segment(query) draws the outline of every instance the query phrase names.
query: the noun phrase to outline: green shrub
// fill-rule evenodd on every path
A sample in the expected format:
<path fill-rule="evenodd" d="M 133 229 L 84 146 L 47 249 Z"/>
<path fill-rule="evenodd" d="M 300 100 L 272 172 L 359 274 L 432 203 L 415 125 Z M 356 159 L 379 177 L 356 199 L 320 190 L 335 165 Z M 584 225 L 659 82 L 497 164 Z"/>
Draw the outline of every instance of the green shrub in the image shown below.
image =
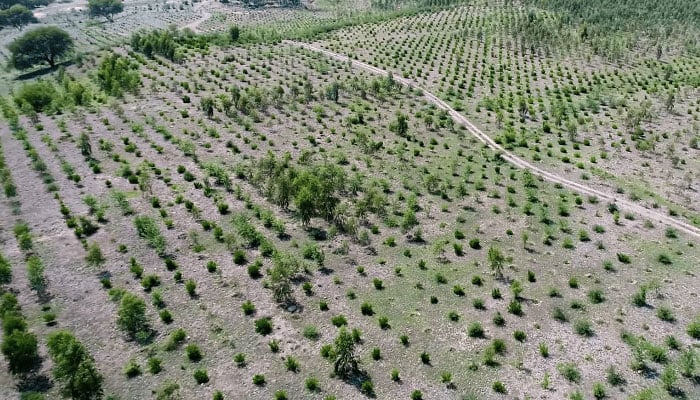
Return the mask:
<path fill-rule="evenodd" d="M 147 363 L 149 372 L 152 374 L 157 374 L 162 371 L 162 360 L 158 358 L 152 357 L 153 358 L 149 358 Z"/>
<path fill-rule="evenodd" d="M 664 305 L 660 305 L 657 309 L 656 313 L 657 317 L 663 321 L 669 322 L 673 323 L 675 321 L 675 317 L 670 307 Z"/>
<path fill-rule="evenodd" d="M 599 304 L 605 301 L 605 297 L 602 290 L 600 289 L 593 289 L 588 292 L 588 297 L 592 304 Z"/>
<path fill-rule="evenodd" d="M 508 312 L 517 316 L 522 316 L 523 314 L 522 307 L 521 303 L 516 300 L 513 300 L 509 303 L 508 308 Z"/>
<path fill-rule="evenodd" d="M 347 320 L 344 315 L 338 315 L 331 318 L 331 320 L 332 324 L 338 328 L 342 326 L 347 325 Z"/>
<path fill-rule="evenodd" d="M 392 326 L 390 326 L 388 318 L 385 316 L 380 316 L 378 319 L 378 323 L 381 329 L 384 330 L 388 329 Z"/>
<path fill-rule="evenodd" d="M 205 384 L 205 383 L 209 382 L 208 372 L 204 369 L 197 369 L 193 374 L 193 376 L 198 385 L 199 384 Z"/>
<path fill-rule="evenodd" d="M 244 313 L 244 315 L 252 315 L 255 313 L 256 309 L 254 305 L 250 300 L 245 300 L 247 301 L 243 302 L 241 307 Z"/>
<path fill-rule="evenodd" d="M 483 338 L 484 336 L 484 330 L 480 323 L 478 322 L 474 322 L 470 323 L 467 329 L 467 334 L 468 332 L 469 337 L 478 338 Z"/>
<path fill-rule="evenodd" d="M 311 392 L 316 392 L 320 390 L 320 385 L 318 379 L 314 377 L 310 377 L 305 380 L 305 388 Z"/>
<path fill-rule="evenodd" d="M 134 359 L 131 359 L 127 364 L 124 369 L 124 373 L 128 378 L 132 378 L 141 375 L 142 371 L 140 365 L 138 365 Z"/>
<path fill-rule="evenodd" d="M 594 335 L 594 332 L 591 324 L 589 321 L 581 319 L 582 320 L 577 320 L 574 324 L 574 331 L 578 334 L 582 336 L 589 337 Z"/>
<path fill-rule="evenodd" d="M 255 331 L 259 334 L 263 336 L 266 336 L 272 333 L 273 327 L 273 326 L 272 322 L 270 318 L 264 317 L 266 318 L 261 318 L 256 320 L 255 323 Z"/>
<path fill-rule="evenodd" d="M 287 356 L 284 361 L 286 369 L 289 371 L 294 372 L 298 372 L 300 365 L 298 360 L 292 356 Z"/>
<path fill-rule="evenodd" d="M 496 393 L 505 394 L 507 393 L 507 390 L 505 386 L 502 382 L 498 381 L 495 381 L 492 386 L 492 388 Z"/>
<path fill-rule="evenodd" d="M 564 378 L 573 383 L 579 383 L 581 380 L 581 374 L 578 368 L 575 364 L 571 363 L 561 363 L 557 365 L 557 369 Z"/>
<path fill-rule="evenodd" d="M 137 90 L 140 85 L 140 75 L 138 71 L 138 65 L 127 58 L 115 53 L 114 53 L 103 58 L 99 66 L 97 73 L 97 81 L 100 89 L 111 96 L 120 97 L 126 92 L 133 92 Z"/>
<path fill-rule="evenodd" d="M 695 320 L 690 323 L 687 327 L 687 334 L 694 339 L 696 339 L 700 340 L 700 317 L 697 317 Z"/>
<path fill-rule="evenodd" d="M 320 334 L 315 326 L 311 325 L 309 325 L 304 327 L 303 332 L 303 336 L 308 339 L 313 340 L 317 340 L 320 336 Z"/>
<path fill-rule="evenodd" d="M 47 80 L 39 79 L 37 81 L 23 84 L 14 94 L 14 100 L 20 110 L 31 110 L 37 113 L 53 110 L 60 107 L 60 95 L 52 83 Z"/>
<path fill-rule="evenodd" d="M 192 343 L 188 344 L 185 348 L 185 352 L 188 359 L 193 362 L 197 362 L 201 361 L 202 358 L 202 354 L 200 349 L 196 344 Z"/>
<path fill-rule="evenodd" d="M 265 385 L 266 381 L 264 375 L 260 374 L 257 374 L 253 376 L 252 381 L 256 386 L 261 386 Z"/>

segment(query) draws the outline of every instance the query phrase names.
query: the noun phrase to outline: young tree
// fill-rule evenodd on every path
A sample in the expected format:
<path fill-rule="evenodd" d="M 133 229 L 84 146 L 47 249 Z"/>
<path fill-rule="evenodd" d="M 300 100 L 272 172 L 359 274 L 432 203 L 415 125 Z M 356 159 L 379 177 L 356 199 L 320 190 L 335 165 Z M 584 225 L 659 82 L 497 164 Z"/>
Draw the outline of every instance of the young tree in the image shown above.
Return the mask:
<path fill-rule="evenodd" d="M 12 280 L 12 270 L 11 265 L 8 259 L 6 259 L 0 252 L 0 285 L 9 284 Z M 0 317 L 2 317 L 1 313 Z"/>
<path fill-rule="evenodd" d="M 406 137 L 408 130 L 408 118 L 400 112 L 396 114 L 396 120 L 390 124 L 390 130 L 394 132 L 401 137 Z"/>
<path fill-rule="evenodd" d="M 498 248 L 492 246 L 489 248 L 488 255 L 488 259 L 490 267 L 495 274 L 497 279 L 503 279 L 503 270 L 505 258 L 501 252 Z"/>
<path fill-rule="evenodd" d="M 234 25 L 229 28 L 229 36 L 232 42 L 237 42 L 240 36 L 240 29 L 238 26 Z"/>
<path fill-rule="evenodd" d="M 6 26 L 14 27 L 20 31 L 26 25 L 37 22 L 37 20 L 29 9 L 23 5 L 15 4 L 6 10 L 0 11 L 0 29 Z"/>
<path fill-rule="evenodd" d="M 79 141 L 81 152 L 81 154 L 88 160 L 92 158 L 92 147 L 90 141 L 90 137 L 84 132 L 80 134 Z"/>
<path fill-rule="evenodd" d="M 340 85 L 338 82 L 334 82 L 326 88 L 326 98 L 336 103 L 337 103 L 339 99 L 340 89 Z"/>
<path fill-rule="evenodd" d="M 47 342 L 49 353 L 54 363 L 53 374 L 55 378 L 62 386 L 61 391 L 64 396 L 79 400 L 88 400 L 101 399 L 103 394 L 102 384 L 103 378 L 94 365 L 94 361 L 84 346 L 69 332 L 61 331 L 50 335 Z"/>
<path fill-rule="evenodd" d="M 88 0 L 88 4 L 89 12 L 91 17 L 100 17 L 102 16 L 106 17 L 108 21 L 113 22 L 113 15 L 119 13 L 123 11 L 123 4 L 121 0 Z"/>
<path fill-rule="evenodd" d="M 122 298 L 120 308 L 118 312 L 118 318 L 117 323 L 118 327 L 127 333 L 131 338 L 135 338 L 138 332 L 146 332 L 149 328 L 145 312 L 146 308 L 145 302 L 142 299 L 135 295 L 127 292 Z"/>
<path fill-rule="evenodd" d="M 18 38 L 7 46 L 11 53 L 10 65 L 18 70 L 26 69 L 44 62 L 48 63 L 51 68 L 55 67 L 57 62 L 71 52 L 74 46 L 73 41 L 68 33 L 55 26 L 47 26 L 38 28 L 30 31 Z"/>
<path fill-rule="evenodd" d="M 33 333 L 27 332 L 21 329 L 17 329 L 4 338 L 1 349 L 7 360 L 9 365 L 9 370 L 14 374 L 25 374 L 31 371 L 37 366 L 39 359 L 37 341 L 36 337 Z"/>
<path fill-rule="evenodd" d="M 335 340 L 335 354 L 336 356 L 334 364 L 334 373 L 344 379 L 348 378 L 358 370 L 358 363 L 354 352 L 355 344 L 351 334 L 343 327 L 340 330 L 338 335 Z"/>

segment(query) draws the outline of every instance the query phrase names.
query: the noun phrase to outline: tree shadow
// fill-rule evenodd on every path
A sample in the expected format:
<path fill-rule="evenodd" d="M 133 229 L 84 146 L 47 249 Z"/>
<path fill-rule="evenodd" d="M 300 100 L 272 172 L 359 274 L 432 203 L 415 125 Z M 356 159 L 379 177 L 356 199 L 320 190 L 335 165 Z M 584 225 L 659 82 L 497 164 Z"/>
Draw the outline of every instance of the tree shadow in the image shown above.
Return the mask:
<path fill-rule="evenodd" d="M 309 237 L 317 241 L 323 241 L 327 240 L 328 236 L 327 231 L 321 228 L 313 227 L 309 228 L 308 229 Z"/>
<path fill-rule="evenodd" d="M 32 373 L 22 378 L 16 387 L 19 392 L 46 392 L 51 389 L 53 385 L 51 381 L 47 376 L 40 374 L 36 373 Z"/>
<path fill-rule="evenodd" d="M 23 81 L 30 80 L 44 76 L 52 73 L 58 71 L 59 67 L 66 67 L 70 66 L 74 64 L 74 60 L 66 60 L 66 61 L 58 63 L 53 67 L 48 66 L 35 70 L 25 73 L 19 75 L 14 79 L 17 81 Z"/>

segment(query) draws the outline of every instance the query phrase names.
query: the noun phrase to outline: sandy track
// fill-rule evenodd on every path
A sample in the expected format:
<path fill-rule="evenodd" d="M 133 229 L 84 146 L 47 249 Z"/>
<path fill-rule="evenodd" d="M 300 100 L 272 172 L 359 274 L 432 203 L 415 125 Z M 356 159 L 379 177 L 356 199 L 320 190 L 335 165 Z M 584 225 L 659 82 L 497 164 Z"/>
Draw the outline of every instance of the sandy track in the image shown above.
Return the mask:
<path fill-rule="evenodd" d="M 697 238 L 700 238 L 700 228 L 630 201 L 619 197 L 562 177 L 536 166 L 508 151 L 498 144 L 489 136 L 479 129 L 463 115 L 455 110 L 445 102 L 432 93 L 408 79 L 394 76 L 394 80 L 408 87 L 420 90 L 427 99 L 438 107 L 448 112 L 455 121 L 464 125 L 468 131 L 488 147 L 501 154 L 501 158 L 520 168 L 529 170 L 534 174 L 554 183 L 558 183 L 570 189 L 583 194 L 597 197 L 616 204 L 619 207 L 643 216 L 651 221 L 663 224 L 677 229 Z M 350 60 L 347 56 L 327 50 L 313 44 L 290 41 L 284 41 L 284 43 L 314 51 L 344 62 L 350 62 L 352 66 L 357 67 L 376 74 L 387 75 L 388 71 L 357 60 Z"/>

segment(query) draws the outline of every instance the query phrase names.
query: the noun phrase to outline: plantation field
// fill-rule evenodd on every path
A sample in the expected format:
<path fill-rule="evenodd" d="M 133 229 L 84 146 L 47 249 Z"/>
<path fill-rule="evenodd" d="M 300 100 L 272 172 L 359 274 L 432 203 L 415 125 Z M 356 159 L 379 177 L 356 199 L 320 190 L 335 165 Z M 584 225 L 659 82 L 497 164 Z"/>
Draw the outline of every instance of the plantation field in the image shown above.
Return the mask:
<path fill-rule="evenodd" d="M 103 26 L 79 23 L 86 15 L 50 15 L 75 38 L 80 60 L 36 79 L 7 80 L 8 94 L 0 102 L 0 316 L 3 321 L 0 399 L 68 398 L 57 332 L 69 332 L 81 343 L 102 379 L 100 399 L 313 399 L 698 398 L 700 328 L 698 151 L 700 103 L 698 57 L 671 41 L 656 58 L 656 44 L 648 37 L 620 56 L 599 42 L 530 44 L 522 22 L 543 17 L 540 27 L 560 20 L 557 12 L 519 3 L 476 3 L 442 6 L 399 14 L 373 14 L 371 23 L 343 19 L 324 2 L 304 9 L 274 8 L 251 9 L 216 3 L 169 5 L 125 4 L 125 12 Z M 4 347 L 16 335 L 35 338 L 39 347 L 26 372 L 11 362 Z M 137 28 L 165 28 L 174 22 L 206 35 L 146 32 L 123 44 Z M 240 28 L 242 41 L 216 36 L 234 24 Z M 299 34 L 316 28 L 326 33 Z M 264 40 L 275 29 L 280 37 Z"/>
<path fill-rule="evenodd" d="M 698 109 L 700 78 L 697 74 L 699 57 L 679 53 L 678 48 L 660 46 L 660 57 L 644 57 L 657 51 L 656 44 L 642 42 L 622 59 L 612 61 L 596 54 L 595 49 L 583 43 L 567 43 L 571 50 L 548 46 L 537 46 L 528 41 L 527 21 L 533 18 L 554 19 L 549 13 L 533 14 L 529 8 L 477 3 L 472 6 L 455 8 L 436 13 L 399 18 L 386 23 L 347 28 L 336 31 L 317 43 L 327 49 L 341 53 L 411 79 L 453 105 L 508 149 L 559 174 L 611 192 L 617 192 L 651 207 L 664 207 L 698 224 L 697 184 L 698 178 Z"/>

